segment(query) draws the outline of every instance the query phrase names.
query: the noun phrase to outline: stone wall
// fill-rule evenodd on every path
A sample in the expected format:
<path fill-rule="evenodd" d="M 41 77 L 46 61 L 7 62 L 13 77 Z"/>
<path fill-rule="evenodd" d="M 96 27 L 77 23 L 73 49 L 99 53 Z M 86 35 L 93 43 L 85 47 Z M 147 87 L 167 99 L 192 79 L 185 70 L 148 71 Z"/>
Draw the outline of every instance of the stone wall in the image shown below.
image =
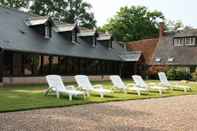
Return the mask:
<path fill-rule="evenodd" d="M 4 77 L 3 80 L 3 84 L 6 85 L 21 84 L 45 84 L 46 82 L 46 80 L 44 76 L 40 76 L 42 77 Z M 109 80 L 109 76 L 89 76 L 90 80 L 94 81 L 98 81 Z M 65 82 L 74 82 L 74 77 L 72 76 L 62 76 L 62 78 L 64 81 Z"/>

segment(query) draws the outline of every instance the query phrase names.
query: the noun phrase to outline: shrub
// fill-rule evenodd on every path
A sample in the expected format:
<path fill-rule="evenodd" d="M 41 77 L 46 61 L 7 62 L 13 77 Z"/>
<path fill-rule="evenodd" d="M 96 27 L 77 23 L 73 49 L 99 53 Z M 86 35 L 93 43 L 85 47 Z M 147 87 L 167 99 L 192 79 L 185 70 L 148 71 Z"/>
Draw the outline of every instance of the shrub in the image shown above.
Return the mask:
<path fill-rule="evenodd" d="M 192 75 L 192 80 L 197 81 L 197 72 L 193 72 Z"/>
<path fill-rule="evenodd" d="M 147 74 L 150 80 L 151 79 L 158 79 L 158 72 L 166 72 L 168 70 L 168 66 L 152 66 L 148 68 Z"/>
<path fill-rule="evenodd" d="M 175 80 L 176 78 L 176 72 L 175 68 L 170 68 L 167 72 L 166 74 L 168 79 L 171 80 Z"/>
<path fill-rule="evenodd" d="M 171 80 L 191 80 L 192 77 L 189 71 L 186 70 L 186 68 L 178 68 L 180 67 L 177 68 L 173 67 L 169 69 L 166 74 L 167 74 L 168 79 Z"/>

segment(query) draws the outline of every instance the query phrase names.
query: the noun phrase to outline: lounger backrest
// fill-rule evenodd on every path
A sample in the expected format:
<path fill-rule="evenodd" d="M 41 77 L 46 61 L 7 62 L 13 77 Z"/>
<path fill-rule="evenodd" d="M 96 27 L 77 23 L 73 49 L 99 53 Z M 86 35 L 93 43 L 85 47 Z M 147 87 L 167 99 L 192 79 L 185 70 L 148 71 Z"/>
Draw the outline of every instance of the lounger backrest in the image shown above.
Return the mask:
<path fill-rule="evenodd" d="M 148 88 L 148 86 L 144 81 L 141 76 L 137 75 L 133 75 L 132 77 L 137 87 L 144 88 Z"/>
<path fill-rule="evenodd" d="M 92 84 L 91 84 L 89 79 L 88 76 L 84 75 L 77 75 L 76 74 L 75 79 L 79 87 L 85 90 L 88 90 L 93 88 Z"/>
<path fill-rule="evenodd" d="M 126 86 L 120 77 L 121 76 L 116 75 L 112 75 L 111 77 L 110 75 L 110 78 L 112 82 L 113 85 L 118 88 L 126 88 Z"/>
<path fill-rule="evenodd" d="M 61 78 L 61 76 L 55 75 L 50 75 L 46 76 L 46 78 L 47 82 L 50 87 L 55 88 L 56 91 L 64 91 L 65 89 L 64 83 L 63 82 Z"/>
<path fill-rule="evenodd" d="M 165 73 L 163 72 L 159 72 L 158 75 L 161 83 L 165 85 L 169 85 L 169 82 Z"/>

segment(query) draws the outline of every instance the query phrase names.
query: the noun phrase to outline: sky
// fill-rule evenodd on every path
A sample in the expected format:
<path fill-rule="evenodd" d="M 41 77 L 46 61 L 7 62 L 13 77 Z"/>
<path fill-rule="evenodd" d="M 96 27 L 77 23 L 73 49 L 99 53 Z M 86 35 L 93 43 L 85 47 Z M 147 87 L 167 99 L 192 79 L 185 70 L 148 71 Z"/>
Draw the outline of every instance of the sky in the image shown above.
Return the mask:
<path fill-rule="evenodd" d="M 103 24 L 107 22 L 107 20 L 116 14 L 120 7 L 124 6 L 128 6 L 137 5 L 145 6 L 150 10 L 152 11 L 155 10 L 161 11 L 167 19 L 175 21 L 179 20 L 182 21 L 183 24 L 187 26 L 197 27 L 197 0 L 84 0 L 88 2 L 92 5 L 92 11 L 94 12 L 97 23 L 98 26 L 102 26 Z"/>

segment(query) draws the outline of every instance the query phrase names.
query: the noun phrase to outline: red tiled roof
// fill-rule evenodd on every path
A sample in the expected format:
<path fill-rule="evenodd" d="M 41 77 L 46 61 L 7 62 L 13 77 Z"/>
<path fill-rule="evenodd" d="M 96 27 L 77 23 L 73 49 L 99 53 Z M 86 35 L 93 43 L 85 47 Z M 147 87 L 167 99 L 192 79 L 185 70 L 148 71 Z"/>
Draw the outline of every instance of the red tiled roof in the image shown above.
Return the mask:
<path fill-rule="evenodd" d="M 141 51 L 143 54 L 145 59 L 145 63 L 150 65 L 152 61 L 152 57 L 154 53 L 156 47 L 159 40 L 158 38 L 153 38 L 155 39 L 146 39 L 138 41 L 130 42 L 129 42 L 127 46 L 129 51 Z"/>

